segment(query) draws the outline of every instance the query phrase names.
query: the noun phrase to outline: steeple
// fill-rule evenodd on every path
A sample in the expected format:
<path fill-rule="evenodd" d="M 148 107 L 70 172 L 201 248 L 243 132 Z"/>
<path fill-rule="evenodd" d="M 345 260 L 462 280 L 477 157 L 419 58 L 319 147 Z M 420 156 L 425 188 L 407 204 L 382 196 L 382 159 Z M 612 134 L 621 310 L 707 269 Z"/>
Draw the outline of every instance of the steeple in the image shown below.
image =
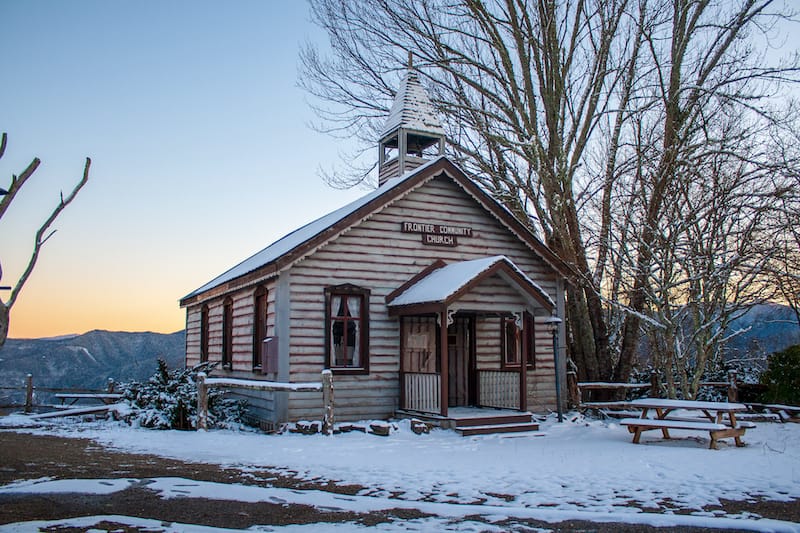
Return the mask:
<path fill-rule="evenodd" d="M 421 165 L 428 160 L 444 153 L 445 134 L 441 124 L 436 117 L 436 111 L 413 68 L 411 52 L 409 55 L 408 72 L 401 82 L 392 107 L 382 132 L 379 144 L 379 186 L 394 177 L 400 176 Z"/>

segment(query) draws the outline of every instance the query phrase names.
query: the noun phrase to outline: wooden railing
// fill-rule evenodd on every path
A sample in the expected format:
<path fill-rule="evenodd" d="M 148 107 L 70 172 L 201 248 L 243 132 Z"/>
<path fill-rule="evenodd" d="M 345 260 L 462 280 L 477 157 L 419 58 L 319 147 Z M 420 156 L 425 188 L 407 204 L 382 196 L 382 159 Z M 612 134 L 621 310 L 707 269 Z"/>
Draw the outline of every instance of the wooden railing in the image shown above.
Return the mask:
<path fill-rule="evenodd" d="M 478 372 L 479 380 L 479 402 L 481 406 L 503 408 L 518 409 L 520 404 L 520 377 L 518 372 L 514 371 L 482 370 Z"/>
<path fill-rule="evenodd" d="M 323 403 L 322 424 L 322 433 L 326 435 L 332 435 L 335 422 L 334 409 L 334 398 L 332 372 L 328 369 L 321 371 L 321 382 L 287 383 L 257 380 L 252 380 L 229 378 L 210 378 L 203 372 L 198 373 L 197 377 L 198 403 L 198 413 L 197 430 L 206 430 L 208 418 L 208 388 L 213 387 L 236 388 L 265 391 L 302 392 L 312 392 L 321 391 Z"/>
<path fill-rule="evenodd" d="M 113 393 L 116 386 L 114 379 L 108 378 L 106 390 L 96 390 L 72 388 L 46 387 L 34 385 L 34 379 L 32 374 L 27 374 L 22 385 L 16 387 L 0 386 L 0 408 L 10 408 L 23 407 L 26 413 L 31 413 L 35 407 L 53 407 L 60 398 L 63 405 L 63 397 L 78 398 L 82 396 L 96 398 Z M 10 401 L 3 391 L 8 391 L 20 394 L 15 395 L 21 398 L 24 391 L 24 401 Z"/>
<path fill-rule="evenodd" d="M 405 403 L 404 408 L 409 410 L 439 414 L 441 409 L 441 383 L 439 374 L 425 373 L 404 373 L 404 393 Z"/>

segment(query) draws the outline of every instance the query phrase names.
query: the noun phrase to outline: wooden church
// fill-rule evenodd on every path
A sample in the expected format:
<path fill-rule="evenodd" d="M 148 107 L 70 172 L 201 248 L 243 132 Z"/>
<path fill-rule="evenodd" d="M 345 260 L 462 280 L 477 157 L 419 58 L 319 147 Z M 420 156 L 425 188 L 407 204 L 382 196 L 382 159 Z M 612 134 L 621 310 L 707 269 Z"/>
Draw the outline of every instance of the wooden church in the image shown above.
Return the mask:
<path fill-rule="evenodd" d="M 534 234 L 444 155 L 445 133 L 415 72 L 410 68 L 398 91 L 379 144 L 379 186 L 375 191 L 290 233 L 183 298 L 180 303 L 186 310 L 186 365 L 208 360 L 221 362 L 213 375 L 284 382 L 318 381 L 323 368 L 333 372 L 337 421 L 381 419 L 402 415 L 426 416 L 445 425 L 468 412 L 479 424 L 506 413 L 505 422 L 531 419 L 530 411 L 556 410 L 558 385 L 565 373 L 563 357 L 554 357 L 554 344 L 564 346 L 564 295 L 566 267 Z M 319 393 L 242 391 L 254 416 L 264 425 L 321 417 L 322 401 Z"/>

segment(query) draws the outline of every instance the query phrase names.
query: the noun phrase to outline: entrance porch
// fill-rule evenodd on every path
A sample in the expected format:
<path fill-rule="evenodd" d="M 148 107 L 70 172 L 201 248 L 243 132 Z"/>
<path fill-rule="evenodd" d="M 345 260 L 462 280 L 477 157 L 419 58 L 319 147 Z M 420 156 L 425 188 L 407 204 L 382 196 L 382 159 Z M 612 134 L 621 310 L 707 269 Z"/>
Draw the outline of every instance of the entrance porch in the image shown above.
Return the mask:
<path fill-rule="evenodd" d="M 534 314 L 551 314 L 555 306 L 547 294 L 502 255 L 488 258 L 446 265 L 442 262 L 435 263 L 387 297 L 390 314 L 400 318 L 400 411 L 449 419 L 452 408 L 472 407 L 526 411 L 528 400 L 528 378 L 535 365 Z"/>

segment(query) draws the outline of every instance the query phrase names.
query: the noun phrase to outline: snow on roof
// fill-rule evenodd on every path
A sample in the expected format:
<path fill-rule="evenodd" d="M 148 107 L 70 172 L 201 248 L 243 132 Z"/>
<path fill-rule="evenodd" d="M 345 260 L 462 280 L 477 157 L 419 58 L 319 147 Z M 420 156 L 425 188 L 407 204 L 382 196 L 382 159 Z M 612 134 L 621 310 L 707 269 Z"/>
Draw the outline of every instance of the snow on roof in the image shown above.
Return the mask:
<path fill-rule="evenodd" d="M 391 301 L 389 305 L 396 306 L 443 302 L 499 262 L 503 262 L 510 267 L 532 287 L 549 303 L 555 308 L 555 303 L 545 291 L 525 274 L 507 257 L 503 255 L 489 257 L 450 264 L 435 270 L 406 290 Z"/>
<path fill-rule="evenodd" d="M 402 80 L 383 130 L 381 137 L 384 137 L 400 127 L 431 134 L 445 136 L 444 131 L 436 115 L 436 111 L 427 94 L 420 82 L 416 72 L 409 70 L 407 74 Z"/>
<path fill-rule="evenodd" d="M 274 242 L 268 246 L 184 297 L 184 299 L 192 297 L 249 273 L 276 260 L 340 221 L 367 204 L 401 184 L 414 175 L 443 158 L 442 156 L 428 162 L 399 177 L 389 180 L 377 189 L 354 201 L 297 229 Z"/>

